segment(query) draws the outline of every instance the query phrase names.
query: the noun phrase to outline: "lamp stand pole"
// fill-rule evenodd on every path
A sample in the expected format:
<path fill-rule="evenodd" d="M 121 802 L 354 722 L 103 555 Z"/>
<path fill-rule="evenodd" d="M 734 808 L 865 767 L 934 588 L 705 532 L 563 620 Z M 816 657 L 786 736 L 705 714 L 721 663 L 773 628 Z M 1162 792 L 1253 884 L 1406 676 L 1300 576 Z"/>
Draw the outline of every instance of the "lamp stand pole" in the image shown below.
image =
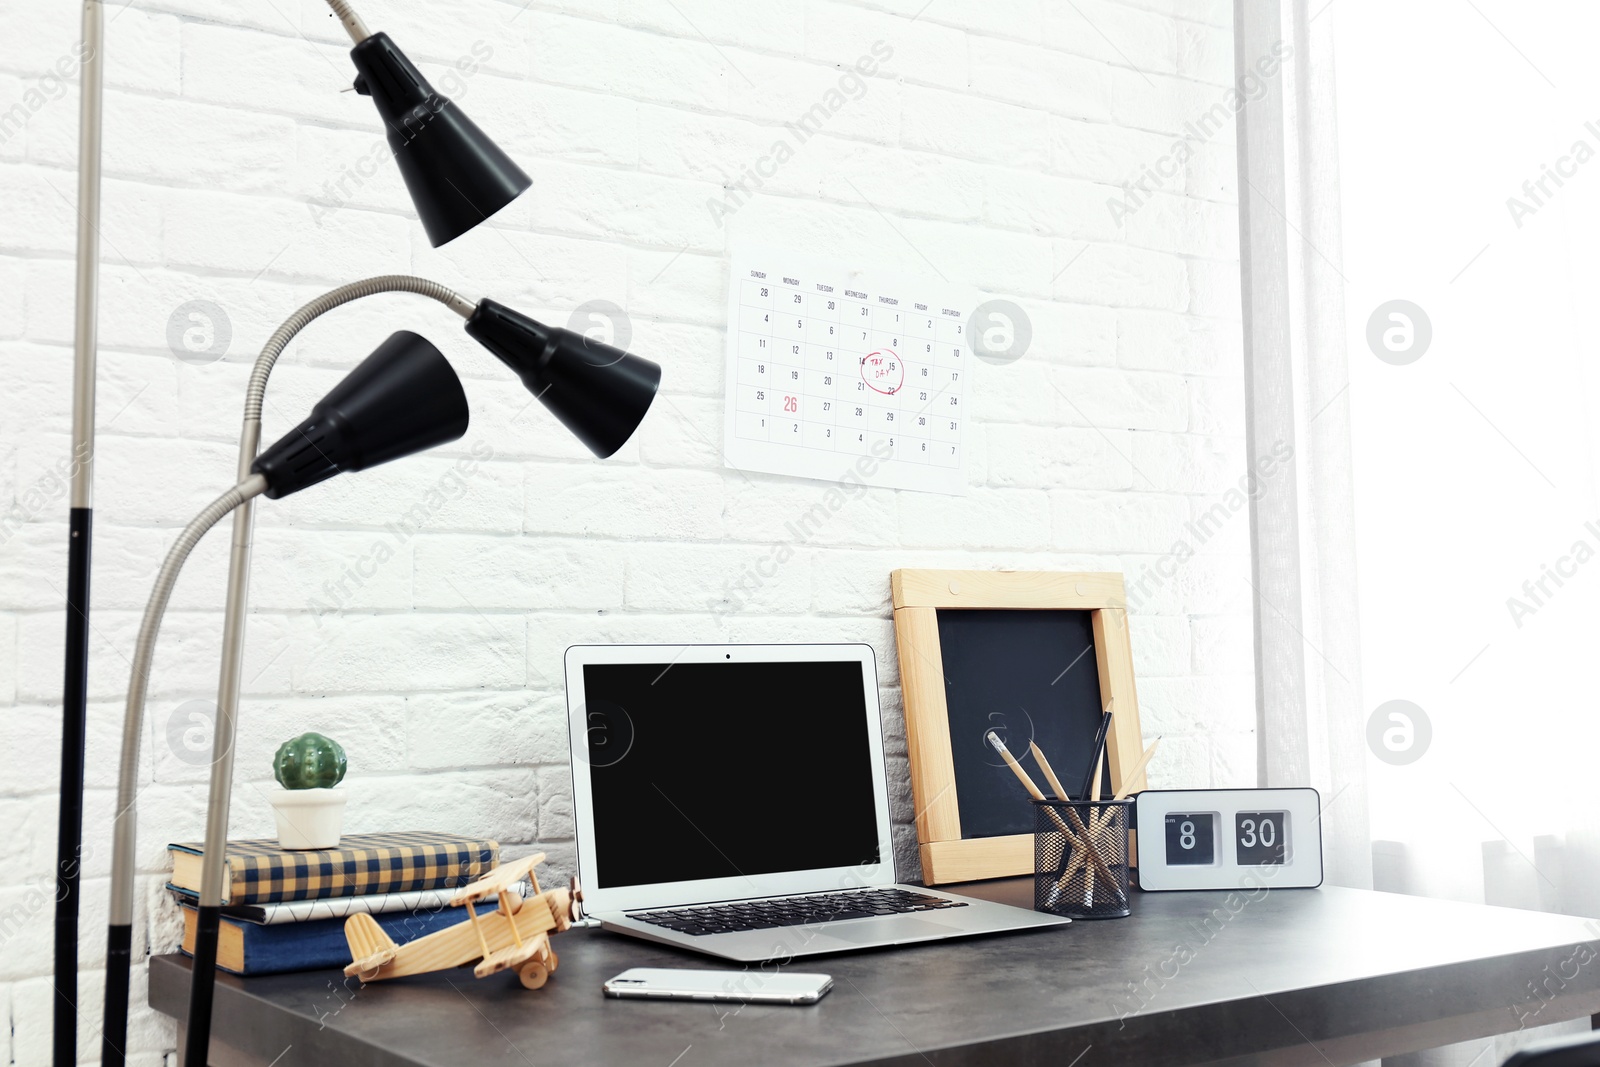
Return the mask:
<path fill-rule="evenodd" d="M 87 689 L 94 435 L 103 76 L 103 9 L 100 0 L 83 0 L 77 241 L 68 565 L 56 889 L 53 1020 L 53 1064 L 68 1067 L 77 1062 L 78 955 Z"/>

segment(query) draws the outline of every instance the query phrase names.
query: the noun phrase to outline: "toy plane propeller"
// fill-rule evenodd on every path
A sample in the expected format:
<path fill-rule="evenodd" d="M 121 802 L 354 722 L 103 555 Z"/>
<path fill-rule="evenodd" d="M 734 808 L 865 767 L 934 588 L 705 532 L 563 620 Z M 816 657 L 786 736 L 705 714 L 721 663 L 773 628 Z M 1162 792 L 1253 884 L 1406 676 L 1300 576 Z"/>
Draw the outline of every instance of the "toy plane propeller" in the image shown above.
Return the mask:
<path fill-rule="evenodd" d="M 567 888 L 541 891 L 533 868 L 546 857 L 540 853 L 499 867 L 455 893 L 449 904 L 466 908 L 468 920 L 398 946 L 368 913 L 348 917 L 344 928 L 353 961 L 343 971 L 365 983 L 462 966 L 477 961 L 473 972 L 480 978 L 514 968 L 524 988 L 539 989 L 557 967 L 558 959 L 548 940 L 552 934 L 562 932 L 582 916 L 582 891 L 575 876 Z M 513 888 L 524 879 L 531 880 L 534 892 L 526 900 Z M 474 906 L 491 899 L 498 902 L 496 910 L 480 916 Z"/>

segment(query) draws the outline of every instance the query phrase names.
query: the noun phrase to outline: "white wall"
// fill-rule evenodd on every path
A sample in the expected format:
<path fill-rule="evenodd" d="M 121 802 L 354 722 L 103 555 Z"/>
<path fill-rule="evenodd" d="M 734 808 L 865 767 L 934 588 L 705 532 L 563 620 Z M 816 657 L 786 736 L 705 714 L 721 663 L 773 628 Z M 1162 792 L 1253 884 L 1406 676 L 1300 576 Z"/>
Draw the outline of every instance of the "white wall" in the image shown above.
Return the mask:
<path fill-rule="evenodd" d="M 306 332 L 278 365 L 266 410 L 269 441 L 394 328 L 419 329 L 441 346 L 466 379 L 474 423 L 458 445 L 260 507 L 234 835 L 269 834 L 267 757 L 278 739 L 309 728 L 339 735 L 352 756 L 348 829 L 440 828 L 495 835 L 513 855 L 543 847 L 559 872 L 573 857 L 560 654 L 576 641 L 864 639 L 877 647 L 895 780 L 907 776 L 887 590 L 894 566 L 1118 569 L 1144 581 L 1133 629 L 1146 734 L 1167 736 L 1151 779 L 1164 784 L 1240 784 L 1253 779 L 1244 513 L 1204 539 L 1188 528 L 1242 473 L 1232 117 L 1120 222 L 1106 204 L 1171 153 L 1175 134 L 1222 102 L 1232 59 L 1226 0 L 930 0 L 844 2 L 369 0 L 362 9 L 529 169 L 536 184 L 515 206 L 443 250 L 430 249 L 387 160 L 371 103 L 351 93 L 346 43 L 314 0 L 143 0 L 110 7 L 82 1028 L 86 1057 L 96 1056 L 112 794 L 128 657 L 154 569 L 179 527 L 231 481 L 245 378 L 254 353 L 279 321 L 317 292 L 372 273 L 415 272 L 563 323 L 581 301 L 604 297 L 628 309 L 635 350 L 665 364 L 665 390 L 641 432 L 609 463 L 593 462 L 440 307 L 415 297 L 383 297 L 342 309 Z M 0 827 L 13 858 L 0 871 L 0 1062 L 46 1061 L 67 503 L 57 469 L 68 454 L 76 125 L 75 64 L 76 6 L 0 0 L 0 606 Z M 875 489 L 856 499 L 738 608 L 723 594 L 825 490 L 822 484 L 726 471 L 719 457 L 727 247 L 736 235 L 813 252 L 843 250 L 903 271 L 938 272 L 1022 303 L 1033 319 L 1035 346 L 1014 365 L 982 368 L 975 386 L 970 495 L 958 499 Z M 155 661 L 139 805 L 142 902 L 135 953 L 171 951 L 179 928 L 160 887 L 167 842 L 200 836 L 207 741 L 185 734 L 188 701 L 213 698 L 226 538 L 215 534 L 194 554 L 168 615 Z M 749 202 L 720 223 L 707 206 L 880 40 L 894 55 Z M 173 358 L 167 320 L 189 300 L 214 302 L 232 325 L 226 358 L 207 365 Z M 367 559 L 393 519 L 440 492 L 426 526 L 338 597 L 325 584 Z M 135 1063 L 159 1062 L 173 1028 L 145 1008 L 141 969 L 131 1039 Z M 917 876 L 904 789 L 898 799 L 903 873 Z"/>

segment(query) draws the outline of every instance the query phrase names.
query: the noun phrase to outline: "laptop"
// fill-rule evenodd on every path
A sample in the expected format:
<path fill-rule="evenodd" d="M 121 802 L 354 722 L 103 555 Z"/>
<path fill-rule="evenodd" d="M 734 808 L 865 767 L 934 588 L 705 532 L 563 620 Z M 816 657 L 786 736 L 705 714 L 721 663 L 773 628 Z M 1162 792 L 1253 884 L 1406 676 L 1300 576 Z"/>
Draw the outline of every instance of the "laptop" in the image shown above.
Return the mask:
<path fill-rule="evenodd" d="M 735 645 L 573 646 L 565 654 L 579 871 L 588 915 L 619 932 L 736 961 L 757 962 L 1067 924 L 1065 918 L 896 882 L 874 650 L 865 644 Z"/>

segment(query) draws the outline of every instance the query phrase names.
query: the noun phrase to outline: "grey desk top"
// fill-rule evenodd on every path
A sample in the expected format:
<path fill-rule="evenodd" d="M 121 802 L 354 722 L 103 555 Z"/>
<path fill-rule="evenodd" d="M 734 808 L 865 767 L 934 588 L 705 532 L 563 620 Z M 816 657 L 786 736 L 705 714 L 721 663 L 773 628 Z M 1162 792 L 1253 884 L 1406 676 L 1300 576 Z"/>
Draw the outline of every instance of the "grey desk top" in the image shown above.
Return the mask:
<path fill-rule="evenodd" d="M 573 930 L 554 939 L 561 966 L 542 991 L 525 991 L 509 974 L 478 981 L 465 969 L 348 989 L 337 970 L 218 981 L 215 1034 L 247 1062 L 293 1067 L 319 1065 L 603 1064 L 938 1065 L 989 1063 L 1168 1064 L 1345 1064 L 1600 1012 L 1600 921 L 1336 888 L 1273 891 L 1253 900 L 1221 893 L 1136 894 L 1132 917 L 1018 934 L 800 960 L 792 968 L 831 973 L 836 988 L 815 1007 L 775 1007 L 611 1000 L 600 995 L 600 982 L 631 966 L 717 967 L 718 961 L 599 930 Z M 171 954 L 151 961 L 149 999 L 154 1008 L 181 1019 L 187 1006 L 188 960 Z M 949 888 L 1027 906 L 1032 881 L 1019 879 Z"/>

